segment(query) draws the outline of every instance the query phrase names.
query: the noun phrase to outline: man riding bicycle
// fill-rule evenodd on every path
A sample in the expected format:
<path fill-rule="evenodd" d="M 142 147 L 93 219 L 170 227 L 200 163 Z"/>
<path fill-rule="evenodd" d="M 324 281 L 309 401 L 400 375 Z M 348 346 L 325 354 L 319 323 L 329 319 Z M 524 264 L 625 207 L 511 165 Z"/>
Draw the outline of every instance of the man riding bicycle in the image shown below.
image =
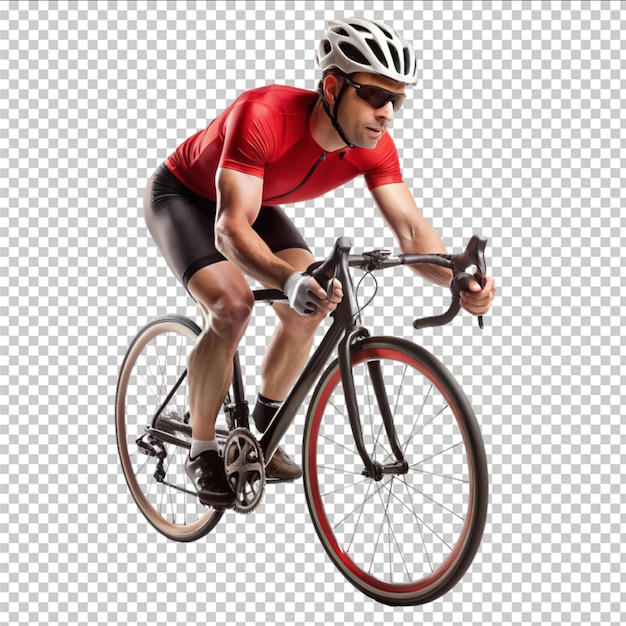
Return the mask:
<path fill-rule="evenodd" d="M 317 327 L 342 298 L 342 287 L 336 280 L 329 295 L 304 271 L 314 260 L 305 240 L 278 204 L 302 201 L 322 195 L 362 174 L 382 215 L 393 231 L 403 253 L 446 253 L 441 238 L 421 214 L 401 174 L 397 153 L 387 128 L 406 98 L 405 88 L 417 81 L 417 65 L 413 47 L 400 35 L 383 23 L 356 18 L 330 22 L 319 47 L 317 59 L 323 73 L 318 92 L 274 85 L 246 92 L 204 129 L 187 139 L 157 170 L 148 183 L 144 204 L 146 224 L 169 266 L 201 308 L 206 325 L 188 359 L 188 380 L 193 441 L 186 468 L 202 503 L 220 507 L 233 505 L 236 496 L 229 486 L 215 436 L 215 421 L 231 380 L 233 356 L 248 324 L 254 301 L 245 274 L 269 288 L 283 289 L 291 306 L 274 305 L 279 321 L 263 361 L 259 395 L 252 414 L 258 430 L 263 433 L 307 360 Z M 495 293 L 495 281 L 489 277 L 482 289 L 475 280 L 461 297 L 462 306 L 475 316 L 488 312 Z M 301 477 L 301 470 L 280 447 L 265 469 L 268 477 L 290 480 Z M 433 282 L 448 286 L 452 277 L 450 271 L 434 266 L 416 266 L 415 270 Z"/>

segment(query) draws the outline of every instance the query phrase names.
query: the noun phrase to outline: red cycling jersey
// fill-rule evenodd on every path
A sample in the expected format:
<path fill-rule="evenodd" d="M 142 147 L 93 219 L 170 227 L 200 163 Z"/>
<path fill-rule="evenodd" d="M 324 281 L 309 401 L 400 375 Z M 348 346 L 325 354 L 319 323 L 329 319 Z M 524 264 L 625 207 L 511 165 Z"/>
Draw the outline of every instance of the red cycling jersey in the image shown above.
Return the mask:
<path fill-rule="evenodd" d="M 165 163 L 172 173 L 193 192 L 214 201 L 216 197 L 215 177 L 218 167 L 229 168 L 263 178 L 263 204 L 292 203 L 318 197 L 363 173 L 369 189 L 386 184 L 403 182 L 396 149 L 390 135 L 386 132 L 374 149 L 352 148 L 327 153 L 314 141 L 309 128 L 310 117 L 318 97 L 316 92 L 274 85 L 249 91 L 242 95 L 206 128 L 193 135 L 178 147 Z"/>

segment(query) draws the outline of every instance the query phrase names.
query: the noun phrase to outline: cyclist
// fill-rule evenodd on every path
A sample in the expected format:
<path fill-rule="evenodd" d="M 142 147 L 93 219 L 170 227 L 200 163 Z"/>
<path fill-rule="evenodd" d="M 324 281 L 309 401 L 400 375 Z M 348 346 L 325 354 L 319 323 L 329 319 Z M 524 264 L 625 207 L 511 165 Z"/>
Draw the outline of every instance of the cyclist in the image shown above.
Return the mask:
<path fill-rule="evenodd" d="M 413 47 L 398 33 L 381 23 L 359 18 L 330 21 L 316 56 L 323 73 L 317 92 L 275 85 L 247 91 L 205 128 L 187 139 L 154 173 L 147 186 L 144 205 L 147 227 L 170 267 L 204 313 L 205 326 L 187 362 L 193 440 L 186 468 L 203 504 L 229 507 L 236 499 L 229 486 L 215 436 L 215 420 L 232 376 L 232 358 L 252 313 L 253 296 L 244 275 L 285 292 L 289 305 L 273 305 L 279 321 L 263 361 L 258 399 L 252 413 L 257 429 L 263 433 L 307 359 L 318 325 L 343 297 L 341 285 L 336 280 L 329 295 L 304 271 L 314 260 L 305 240 L 278 204 L 302 201 L 319 196 L 363 174 L 377 206 L 397 238 L 403 252 L 446 252 L 440 237 L 421 214 L 401 174 L 397 153 L 387 129 L 406 97 L 405 88 L 417 81 L 417 64 Z M 475 281 L 462 297 L 463 308 L 476 315 L 487 313 L 495 293 L 495 283 L 490 277 L 482 290 Z M 300 478 L 302 469 L 279 448 L 267 467 L 267 476 L 283 479 Z M 447 286 L 451 278 L 449 271 L 435 266 L 419 266 L 415 270 L 431 281 Z"/>

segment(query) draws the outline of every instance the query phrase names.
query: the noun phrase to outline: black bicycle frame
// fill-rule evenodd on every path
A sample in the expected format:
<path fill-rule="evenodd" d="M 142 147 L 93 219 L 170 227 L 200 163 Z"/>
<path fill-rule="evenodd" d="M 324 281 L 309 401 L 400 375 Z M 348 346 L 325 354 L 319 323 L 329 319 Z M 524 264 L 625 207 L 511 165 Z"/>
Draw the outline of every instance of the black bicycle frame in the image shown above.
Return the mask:
<path fill-rule="evenodd" d="M 351 277 L 349 272 L 347 254 L 342 254 L 336 273 L 336 277 L 342 284 L 344 291 L 344 297 L 332 314 L 333 322 L 314 353 L 309 360 L 296 382 L 280 407 L 260 441 L 266 459 L 271 459 L 311 389 L 320 376 L 327 363 L 343 336 L 356 327 L 358 316 L 358 310 Z"/>
<path fill-rule="evenodd" d="M 364 475 L 380 480 L 383 475 L 407 473 L 408 469 L 397 435 L 383 380 L 380 361 L 368 361 L 368 368 L 386 432 L 396 461 L 385 465 L 374 462 L 366 449 L 363 438 L 358 402 L 352 372 L 351 349 L 355 342 L 369 336 L 368 331 L 358 324 L 360 316 L 349 266 L 356 266 L 367 269 L 372 260 L 362 256 L 349 257 L 350 239 L 341 238 L 336 242 L 333 254 L 324 262 L 311 267 L 318 267 L 311 272 L 323 286 L 330 288 L 330 279 L 337 278 L 344 288 L 344 297 L 332 314 L 333 322 L 273 419 L 260 442 L 266 459 L 271 459 L 309 392 L 320 376 L 330 357 L 337 348 L 339 364 L 349 420 L 357 449 L 365 467 Z M 430 263 L 453 269 L 452 258 L 448 255 L 404 255 L 387 261 L 384 254 L 374 262 L 377 267 Z M 278 292 L 258 292 L 257 299 L 270 301 L 272 293 L 283 295 Z M 315 276 L 318 271 L 323 272 L 321 277 Z"/>
<path fill-rule="evenodd" d="M 351 241 L 346 238 L 338 239 L 331 255 L 323 262 L 313 264 L 309 270 L 322 286 L 329 289 L 333 278 L 338 278 L 344 289 L 344 297 L 332 314 L 333 322 L 259 441 L 266 460 L 271 459 L 311 389 L 321 375 L 332 354 L 337 351 L 348 416 L 357 449 L 364 464 L 364 475 L 380 480 L 384 474 L 405 474 L 408 469 L 397 435 L 385 388 L 379 361 L 373 360 L 367 364 L 381 416 L 396 461 L 383 465 L 373 461 L 365 447 L 352 371 L 351 353 L 354 343 L 369 336 L 368 330 L 359 325 L 360 313 L 349 268 L 355 266 L 367 271 L 402 265 L 433 264 L 453 270 L 454 276 L 452 287 L 453 300 L 447 312 L 442 315 L 414 321 L 414 328 L 420 328 L 447 323 L 459 310 L 458 292 L 471 277 L 462 270 L 473 262 L 482 270 L 484 265 L 483 250 L 487 240 L 474 236 L 464 254 L 453 256 L 446 254 L 409 254 L 392 257 L 385 251 L 377 251 L 359 256 L 350 256 Z M 175 433 L 183 433 L 187 438 L 191 438 L 191 426 L 161 415 L 162 411 L 186 376 L 185 370 L 153 418 L 152 425 L 145 434 L 154 434 L 160 439 L 186 447 L 190 446 L 189 440 L 180 439 Z M 225 408 L 230 428 L 249 425 L 249 414 L 243 386 L 239 354 L 234 355 L 233 396 Z M 274 302 L 280 306 L 287 299 L 281 291 L 269 289 L 254 291 L 255 300 L 261 302 Z M 480 281 L 482 276 L 477 274 L 473 277 Z M 220 432 L 220 436 L 227 436 L 228 432 Z"/>

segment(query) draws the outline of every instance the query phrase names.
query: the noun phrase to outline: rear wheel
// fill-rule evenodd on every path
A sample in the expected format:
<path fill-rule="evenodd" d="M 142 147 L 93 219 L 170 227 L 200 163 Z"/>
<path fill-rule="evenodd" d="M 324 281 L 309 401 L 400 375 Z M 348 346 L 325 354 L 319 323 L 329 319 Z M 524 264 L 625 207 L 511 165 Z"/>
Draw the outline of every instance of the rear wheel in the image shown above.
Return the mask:
<path fill-rule="evenodd" d="M 380 365 L 386 394 L 408 471 L 370 477 L 363 474 L 364 464 L 357 451 L 349 421 L 338 362 L 332 363 L 321 378 L 308 411 L 304 437 L 304 482 L 308 506 L 318 535 L 328 555 L 348 580 L 368 596 L 389 605 L 414 605 L 432 601 L 452 588 L 464 574 L 478 550 L 485 524 L 488 500 L 488 480 L 486 459 L 479 427 L 469 402 L 452 376 L 439 361 L 421 347 L 407 341 L 393 338 L 370 338 L 352 347 L 352 367 L 365 443 L 371 459 L 390 468 L 395 459 L 382 420 L 368 365 L 375 362 Z"/>
<path fill-rule="evenodd" d="M 179 541 L 194 541 L 210 532 L 224 513 L 200 504 L 194 489 L 185 472 L 185 463 L 188 453 L 191 431 L 189 421 L 186 370 L 187 357 L 201 331 L 199 327 L 189 319 L 179 316 L 168 316 L 156 319 L 141 330 L 130 345 L 120 371 L 116 399 L 116 430 L 118 449 L 123 472 L 133 497 L 148 521 L 160 532 L 168 538 Z M 171 436 L 145 433 L 158 412 L 156 429 Z M 184 445 L 168 442 L 172 437 Z"/>

